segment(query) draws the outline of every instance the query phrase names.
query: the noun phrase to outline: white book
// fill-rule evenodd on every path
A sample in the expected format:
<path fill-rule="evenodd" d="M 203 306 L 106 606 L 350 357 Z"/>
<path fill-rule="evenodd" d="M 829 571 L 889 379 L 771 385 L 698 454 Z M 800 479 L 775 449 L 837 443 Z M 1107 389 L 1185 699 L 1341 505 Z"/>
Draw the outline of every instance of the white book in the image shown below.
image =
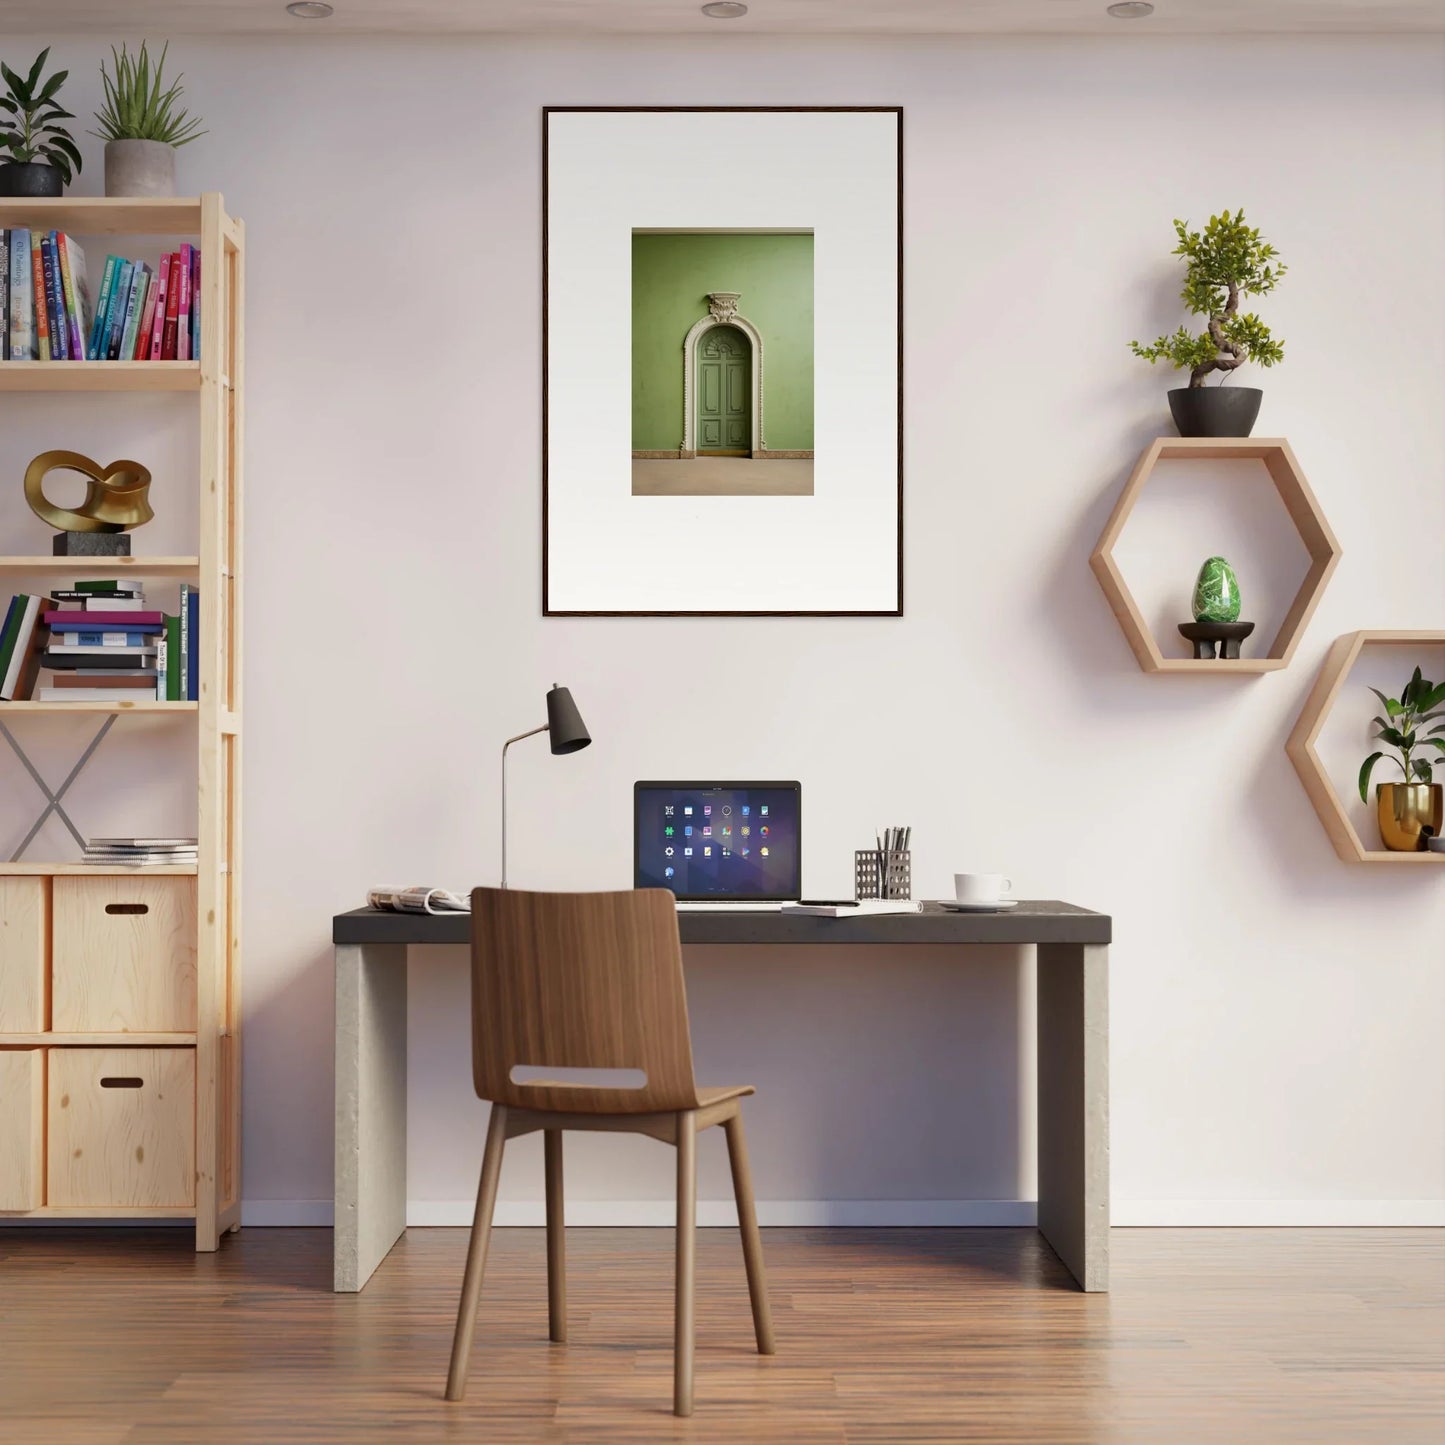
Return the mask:
<path fill-rule="evenodd" d="M 49 644 L 52 649 L 64 651 L 68 655 L 72 654 L 100 659 L 108 654 L 113 655 L 120 653 L 147 656 L 154 656 L 157 651 L 156 645 L 140 645 L 136 646 L 109 644 L 77 644 L 52 636 Z"/>
<path fill-rule="evenodd" d="M 86 613 L 115 612 L 125 612 L 144 610 L 143 597 L 136 596 L 131 598 L 119 597 L 112 598 L 104 597 L 94 597 L 86 599 L 82 610 Z"/>
<path fill-rule="evenodd" d="M 823 904 L 808 904 L 794 903 L 784 904 L 780 911 L 786 915 L 838 918 L 869 916 L 914 914 L 920 912 L 920 903 L 909 900 L 863 900 L 855 903 Z"/>
<path fill-rule="evenodd" d="M 132 688 L 45 687 L 37 690 L 37 700 L 44 702 L 87 702 L 110 701 L 137 703 L 152 700 L 148 689 Z"/>

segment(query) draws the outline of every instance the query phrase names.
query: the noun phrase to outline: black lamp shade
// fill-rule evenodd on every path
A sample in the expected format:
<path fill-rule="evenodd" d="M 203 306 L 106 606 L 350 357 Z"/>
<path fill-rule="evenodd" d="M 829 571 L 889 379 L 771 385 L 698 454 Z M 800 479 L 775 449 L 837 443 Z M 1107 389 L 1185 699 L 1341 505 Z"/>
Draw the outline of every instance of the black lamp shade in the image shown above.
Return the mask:
<path fill-rule="evenodd" d="M 554 755 L 573 753 L 590 745 L 591 738 L 568 688 L 555 684 L 546 697 L 550 748 Z"/>

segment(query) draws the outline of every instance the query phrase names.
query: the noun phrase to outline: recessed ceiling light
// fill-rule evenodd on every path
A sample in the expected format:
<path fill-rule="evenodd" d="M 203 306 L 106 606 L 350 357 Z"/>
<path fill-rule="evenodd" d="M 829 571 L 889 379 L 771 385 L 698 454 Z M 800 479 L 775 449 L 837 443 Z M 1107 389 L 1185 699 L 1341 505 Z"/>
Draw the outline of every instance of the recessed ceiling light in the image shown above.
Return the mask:
<path fill-rule="evenodd" d="M 334 13 L 334 7 L 323 0 L 293 0 L 284 7 L 292 17 L 310 20 L 318 20 L 328 18 Z"/>
<path fill-rule="evenodd" d="M 1154 12 L 1155 6 L 1147 0 L 1119 0 L 1119 3 L 1107 5 L 1107 13 L 1114 18 L 1129 20 L 1145 18 Z"/>
<path fill-rule="evenodd" d="M 720 19 L 732 19 L 744 17 L 748 12 L 748 6 L 740 0 L 713 0 L 701 6 L 701 13 L 709 18 Z"/>

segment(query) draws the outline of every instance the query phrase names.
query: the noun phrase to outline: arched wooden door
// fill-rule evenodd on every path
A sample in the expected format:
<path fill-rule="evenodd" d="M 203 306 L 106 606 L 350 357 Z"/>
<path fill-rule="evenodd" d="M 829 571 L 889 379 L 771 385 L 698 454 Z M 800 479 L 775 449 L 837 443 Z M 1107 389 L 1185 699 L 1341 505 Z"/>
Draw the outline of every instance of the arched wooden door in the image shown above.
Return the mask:
<path fill-rule="evenodd" d="M 709 329 L 697 342 L 697 388 L 696 449 L 698 454 L 747 456 L 751 454 L 752 432 L 750 371 L 752 363 L 751 343 L 737 327 L 723 325 Z"/>

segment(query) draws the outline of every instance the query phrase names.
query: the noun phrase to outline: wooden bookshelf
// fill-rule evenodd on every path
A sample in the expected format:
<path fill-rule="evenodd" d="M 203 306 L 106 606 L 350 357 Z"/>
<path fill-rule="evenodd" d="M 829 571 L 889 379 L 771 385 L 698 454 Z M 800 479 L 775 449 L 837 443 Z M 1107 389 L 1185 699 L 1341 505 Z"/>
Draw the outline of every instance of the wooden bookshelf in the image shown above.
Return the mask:
<path fill-rule="evenodd" d="M 194 1150 L 194 1204 L 149 1203 L 144 1165 L 131 1166 L 124 1180 L 106 1179 L 95 1203 L 55 1205 L 46 1197 L 56 1163 L 47 1159 L 49 1120 L 32 1132 L 33 1157 L 0 1162 L 0 1187 L 32 1189 L 28 1208 L 0 1207 L 0 1218 L 193 1220 L 197 1250 L 215 1250 L 223 1233 L 240 1226 L 240 787 L 242 740 L 241 647 L 244 227 L 226 214 L 220 194 L 157 200 L 0 198 L 0 228 L 56 229 L 77 237 L 94 258 L 111 249 L 134 254 L 131 237 L 164 251 L 183 239 L 200 246 L 201 356 L 189 362 L 0 362 L 0 425 L 18 431 L 30 419 L 24 403 L 5 403 L 3 393 L 169 392 L 181 395 L 200 423 L 195 484 L 200 532 L 195 555 L 74 559 L 31 554 L 0 556 L 0 581 L 117 575 L 193 581 L 200 591 L 198 702 L 0 702 L 0 718 L 15 729 L 43 729 L 64 713 L 126 715 L 166 716 L 197 730 L 198 746 L 176 754 L 196 761 L 198 864 L 142 868 L 22 861 L 0 863 L 0 889 L 10 889 L 12 933 L 30 928 L 29 1027 L 0 1022 L 0 1060 L 30 1091 L 23 1104 L 41 1118 L 51 1067 L 131 1049 L 137 1072 L 180 1054 L 194 1061 L 195 1103 L 183 1125 L 194 1133 L 178 1143 Z M 63 967 L 94 971 L 98 980 L 123 963 L 121 943 L 114 959 L 74 940 L 105 937 L 104 908 L 78 919 L 89 903 L 124 894 L 134 879 L 137 894 L 182 909 L 184 955 L 171 962 L 190 994 L 189 970 L 194 966 L 194 1028 L 129 1022 L 122 1033 L 60 1032 L 50 1028 L 53 977 L 62 965 L 59 935 L 70 938 Z M 108 1108 L 146 1092 L 108 1089 Z M 11 1014 L 26 1012 L 26 997 L 9 999 Z M 16 1165 L 29 1168 L 28 1184 L 15 1185 Z M 0 974 L 0 1019 L 6 1015 L 5 976 Z M 105 768 L 103 749 L 90 766 Z"/>

